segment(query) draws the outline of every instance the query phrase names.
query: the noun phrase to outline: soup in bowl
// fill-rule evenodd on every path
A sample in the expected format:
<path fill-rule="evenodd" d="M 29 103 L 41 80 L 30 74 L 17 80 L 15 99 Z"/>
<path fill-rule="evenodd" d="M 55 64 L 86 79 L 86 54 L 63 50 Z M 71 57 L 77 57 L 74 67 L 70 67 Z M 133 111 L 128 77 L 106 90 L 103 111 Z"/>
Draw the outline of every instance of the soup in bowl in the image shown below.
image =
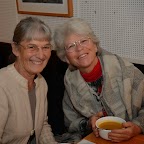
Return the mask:
<path fill-rule="evenodd" d="M 100 137 L 104 138 L 102 139 L 110 140 L 108 137 L 108 133 L 112 131 L 111 130 L 117 129 L 121 129 L 123 128 L 122 123 L 126 122 L 125 120 L 119 117 L 111 116 L 108 116 L 100 118 L 96 121 L 96 126 L 99 130 L 99 133 Z"/>

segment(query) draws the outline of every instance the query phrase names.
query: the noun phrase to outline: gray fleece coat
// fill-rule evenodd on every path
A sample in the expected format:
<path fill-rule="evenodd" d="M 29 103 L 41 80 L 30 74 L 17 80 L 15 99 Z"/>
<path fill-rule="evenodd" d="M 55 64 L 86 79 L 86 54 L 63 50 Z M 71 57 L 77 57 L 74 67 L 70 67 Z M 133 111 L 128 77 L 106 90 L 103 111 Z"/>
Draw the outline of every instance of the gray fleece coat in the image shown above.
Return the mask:
<path fill-rule="evenodd" d="M 101 94 L 100 99 L 108 115 L 112 115 L 120 117 L 127 121 L 131 121 L 135 123 L 141 127 L 144 134 L 144 77 L 143 73 L 136 68 L 133 64 L 129 62 L 124 60 L 118 56 L 102 50 L 101 54 L 98 57 L 101 63 L 103 76 L 103 85 Z M 95 95 L 96 95 L 95 91 L 87 84 L 80 74 L 79 70 L 71 70 L 68 68 L 65 75 L 65 88 L 66 88 L 64 97 L 63 102 L 63 108 L 65 116 L 65 123 L 68 128 L 69 132 L 77 132 L 81 133 L 80 126 L 80 121 L 85 118 L 88 118 L 99 111 Z"/>

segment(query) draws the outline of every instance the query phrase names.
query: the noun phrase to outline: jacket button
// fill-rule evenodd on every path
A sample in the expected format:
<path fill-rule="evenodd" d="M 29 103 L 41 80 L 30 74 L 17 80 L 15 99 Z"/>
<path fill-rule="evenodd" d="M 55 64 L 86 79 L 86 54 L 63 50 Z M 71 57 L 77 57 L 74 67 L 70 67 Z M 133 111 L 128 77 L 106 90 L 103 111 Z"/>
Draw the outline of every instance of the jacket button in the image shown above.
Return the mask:
<path fill-rule="evenodd" d="M 35 129 L 31 130 L 30 135 L 32 136 L 33 135 L 35 130 L 33 130 Z"/>

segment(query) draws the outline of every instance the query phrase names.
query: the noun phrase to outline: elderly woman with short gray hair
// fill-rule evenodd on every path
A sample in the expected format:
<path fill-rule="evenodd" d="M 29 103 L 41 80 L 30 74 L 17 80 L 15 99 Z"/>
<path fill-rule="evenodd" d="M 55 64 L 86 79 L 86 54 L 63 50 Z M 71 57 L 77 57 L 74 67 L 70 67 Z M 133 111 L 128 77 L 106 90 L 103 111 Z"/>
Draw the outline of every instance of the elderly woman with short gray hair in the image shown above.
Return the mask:
<path fill-rule="evenodd" d="M 127 140 L 131 138 L 136 135 L 144 132 L 144 90 L 144 77 L 143 73 L 139 70 L 131 63 L 123 59 L 119 56 L 106 51 L 100 47 L 98 38 L 95 35 L 89 24 L 85 21 L 81 19 L 77 18 L 73 18 L 61 25 L 56 29 L 54 34 L 54 38 L 57 54 L 60 59 L 68 63 L 69 67 L 66 72 L 64 80 L 65 84 L 65 93 L 63 101 L 63 107 L 65 118 L 65 124 L 69 132 L 73 134 L 79 135 L 79 140 L 93 130 L 94 134 L 97 136 L 99 136 L 98 130 L 96 128 L 95 123 L 97 119 L 103 116 L 115 116 L 120 117 L 126 120 L 127 122 L 123 124 L 124 129 L 116 130 L 112 130 L 109 134 L 109 138 L 114 142 L 119 142 Z"/>
<path fill-rule="evenodd" d="M 47 111 L 47 91 L 48 89 L 47 84 L 41 74 L 40 74 L 45 67 L 51 55 L 51 47 L 52 49 L 51 40 L 51 32 L 49 27 L 44 22 L 37 18 L 33 17 L 28 17 L 21 20 L 17 25 L 14 31 L 12 46 L 12 50 L 15 57 L 14 62 L 6 67 L 0 69 L 0 119 L 1 117 L 0 124 L 0 143 L 3 144 L 53 144 L 57 143 L 54 138 L 51 129 L 50 125 L 48 124 Z"/>

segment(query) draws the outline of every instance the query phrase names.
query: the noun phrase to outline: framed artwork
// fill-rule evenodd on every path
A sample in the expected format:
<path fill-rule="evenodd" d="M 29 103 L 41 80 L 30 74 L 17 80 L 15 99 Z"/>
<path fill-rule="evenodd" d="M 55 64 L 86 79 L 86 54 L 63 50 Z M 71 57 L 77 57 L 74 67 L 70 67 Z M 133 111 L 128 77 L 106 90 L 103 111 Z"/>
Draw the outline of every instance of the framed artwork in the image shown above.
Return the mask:
<path fill-rule="evenodd" d="M 35 15 L 52 16 L 69 17 L 71 17 L 73 16 L 73 5 L 72 0 L 16 0 L 17 8 L 17 12 L 20 14 L 26 14 Z"/>

